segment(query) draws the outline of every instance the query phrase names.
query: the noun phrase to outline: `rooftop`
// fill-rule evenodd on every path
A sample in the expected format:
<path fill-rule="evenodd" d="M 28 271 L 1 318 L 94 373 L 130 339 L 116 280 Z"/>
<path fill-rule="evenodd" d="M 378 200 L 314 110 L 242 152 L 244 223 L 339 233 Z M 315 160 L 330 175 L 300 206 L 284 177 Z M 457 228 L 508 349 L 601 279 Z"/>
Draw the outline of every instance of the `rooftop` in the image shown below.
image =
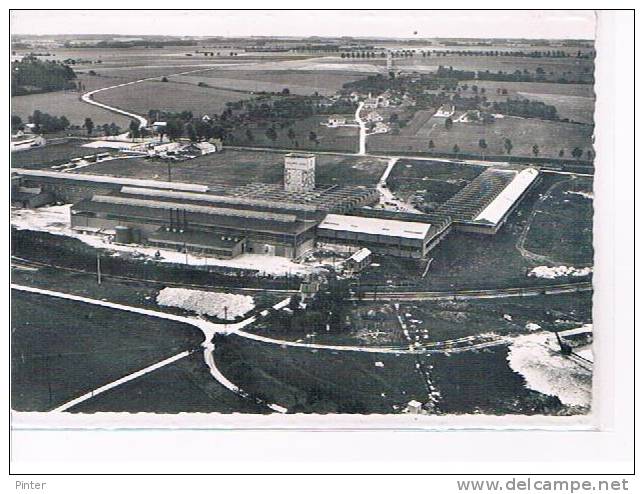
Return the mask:
<path fill-rule="evenodd" d="M 345 231 L 375 235 L 406 238 L 424 240 L 427 236 L 432 224 L 416 222 L 364 217 L 352 216 L 333 214 L 328 214 L 318 228 L 329 230 Z"/>
<path fill-rule="evenodd" d="M 208 192 L 208 186 L 195 184 L 139 179 L 75 173 L 58 172 L 43 170 L 34 170 L 18 168 L 13 168 L 12 172 L 21 176 L 40 178 L 52 178 L 73 181 L 112 184 L 124 186 L 147 187 L 162 189 L 178 190 L 196 192 Z"/>

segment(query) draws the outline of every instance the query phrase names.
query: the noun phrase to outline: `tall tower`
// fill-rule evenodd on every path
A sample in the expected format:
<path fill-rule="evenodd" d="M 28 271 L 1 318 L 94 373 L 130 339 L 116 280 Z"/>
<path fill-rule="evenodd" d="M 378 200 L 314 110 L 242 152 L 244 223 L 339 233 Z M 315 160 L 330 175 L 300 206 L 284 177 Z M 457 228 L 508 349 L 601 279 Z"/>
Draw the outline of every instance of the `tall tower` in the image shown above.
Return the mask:
<path fill-rule="evenodd" d="M 293 153 L 285 155 L 284 178 L 284 186 L 286 191 L 295 192 L 311 191 L 315 189 L 315 155 L 311 154 L 302 154 Z"/>

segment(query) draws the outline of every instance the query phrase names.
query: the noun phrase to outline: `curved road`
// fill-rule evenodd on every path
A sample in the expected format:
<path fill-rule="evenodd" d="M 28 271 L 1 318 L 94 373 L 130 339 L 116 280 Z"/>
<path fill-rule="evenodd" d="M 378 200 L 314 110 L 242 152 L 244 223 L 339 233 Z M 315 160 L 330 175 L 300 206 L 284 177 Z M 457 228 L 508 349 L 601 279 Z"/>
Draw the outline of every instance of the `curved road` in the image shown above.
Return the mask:
<path fill-rule="evenodd" d="M 141 127 L 148 127 L 148 119 L 142 116 L 125 110 L 120 108 L 101 103 L 93 99 L 94 95 L 101 92 L 122 87 L 133 85 L 152 80 L 160 80 L 160 76 L 153 77 L 150 77 L 97 89 L 84 93 L 81 97 L 82 101 L 87 103 L 127 117 L 138 121 Z M 211 71 L 216 69 L 216 67 L 212 67 L 205 69 L 199 69 L 171 74 L 166 75 L 165 77 L 184 75 L 201 72 Z"/>
<path fill-rule="evenodd" d="M 360 129 L 359 132 L 359 148 L 358 155 L 366 155 L 366 125 L 364 121 L 360 118 L 360 113 L 365 103 L 360 102 L 357 109 L 355 113 L 355 120 L 358 124 Z"/>

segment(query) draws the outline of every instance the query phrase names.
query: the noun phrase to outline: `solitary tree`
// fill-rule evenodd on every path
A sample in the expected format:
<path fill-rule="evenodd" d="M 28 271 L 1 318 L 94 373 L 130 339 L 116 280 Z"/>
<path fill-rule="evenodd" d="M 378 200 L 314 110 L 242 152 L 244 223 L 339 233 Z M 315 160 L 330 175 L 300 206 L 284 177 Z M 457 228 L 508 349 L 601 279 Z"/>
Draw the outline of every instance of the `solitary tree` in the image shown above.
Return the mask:
<path fill-rule="evenodd" d="M 480 139 L 478 145 L 481 150 L 482 157 L 485 157 L 485 150 L 486 150 L 488 146 L 486 140 L 484 139 Z"/>
<path fill-rule="evenodd" d="M 275 142 L 277 139 L 277 133 L 274 127 L 269 127 L 266 131 L 266 135 L 271 141 Z"/>
<path fill-rule="evenodd" d="M 447 117 L 445 121 L 445 126 L 446 130 L 450 130 L 453 126 L 453 121 L 451 117 Z"/>
<path fill-rule="evenodd" d="M 192 123 L 189 123 L 186 127 L 186 131 L 187 135 L 191 142 L 197 142 L 198 138 L 196 131 Z"/>
<path fill-rule="evenodd" d="M 318 144 L 318 140 L 317 136 L 315 132 L 311 131 L 309 134 L 309 140 L 316 143 L 317 146 Z"/>
<path fill-rule="evenodd" d="M 139 137 L 139 134 L 140 122 L 136 120 L 131 120 L 130 124 L 129 125 L 129 131 L 130 137 L 134 139 Z"/>
<path fill-rule="evenodd" d="M 289 128 L 287 133 L 288 139 L 292 141 L 295 139 L 296 135 L 293 129 L 291 128 Z"/>
<path fill-rule="evenodd" d="M 87 134 L 90 135 L 91 135 L 94 128 L 94 124 L 91 118 L 87 117 L 89 118 L 85 118 L 84 125 L 85 129 L 87 130 Z"/>
<path fill-rule="evenodd" d="M 247 140 L 251 142 L 254 141 L 254 135 L 251 129 L 249 128 L 247 128 L 245 133 L 246 135 Z"/>
<path fill-rule="evenodd" d="M 510 139 L 509 138 L 505 138 L 503 144 L 505 150 L 508 155 L 510 155 L 512 151 L 513 147 L 513 145 Z"/>
<path fill-rule="evenodd" d="M 428 145 L 428 147 L 431 153 L 434 150 L 435 146 L 435 145 L 434 141 L 430 139 Z"/>
<path fill-rule="evenodd" d="M 23 126 L 23 123 L 21 119 L 18 115 L 12 115 L 11 118 L 11 127 L 13 132 L 15 132 L 19 130 L 22 130 Z"/>
<path fill-rule="evenodd" d="M 559 152 L 559 157 L 562 158 L 563 158 L 565 153 L 564 150 L 565 149 L 561 149 Z"/>
<path fill-rule="evenodd" d="M 534 146 L 533 144 L 532 152 L 535 157 L 537 157 L 539 155 L 540 151 L 539 147 L 536 143 Z"/>
<path fill-rule="evenodd" d="M 453 153 L 457 155 L 459 154 L 460 150 L 459 146 L 457 145 L 459 144 L 455 144 L 453 147 Z"/>

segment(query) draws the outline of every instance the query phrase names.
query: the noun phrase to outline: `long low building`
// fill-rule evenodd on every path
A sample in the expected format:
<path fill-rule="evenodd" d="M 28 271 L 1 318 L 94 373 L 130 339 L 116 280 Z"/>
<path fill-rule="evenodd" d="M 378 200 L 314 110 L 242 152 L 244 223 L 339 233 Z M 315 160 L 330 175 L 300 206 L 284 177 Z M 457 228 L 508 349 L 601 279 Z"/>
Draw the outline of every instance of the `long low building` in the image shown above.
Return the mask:
<path fill-rule="evenodd" d="M 420 259 L 425 257 L 431 248 L 435 232 L 431 224 L 418 222 L 334 214 L 328 214 L 317 228 L 317 235 L 320 241 L 344 245 L 365 247 L 378 254 Z"/>

